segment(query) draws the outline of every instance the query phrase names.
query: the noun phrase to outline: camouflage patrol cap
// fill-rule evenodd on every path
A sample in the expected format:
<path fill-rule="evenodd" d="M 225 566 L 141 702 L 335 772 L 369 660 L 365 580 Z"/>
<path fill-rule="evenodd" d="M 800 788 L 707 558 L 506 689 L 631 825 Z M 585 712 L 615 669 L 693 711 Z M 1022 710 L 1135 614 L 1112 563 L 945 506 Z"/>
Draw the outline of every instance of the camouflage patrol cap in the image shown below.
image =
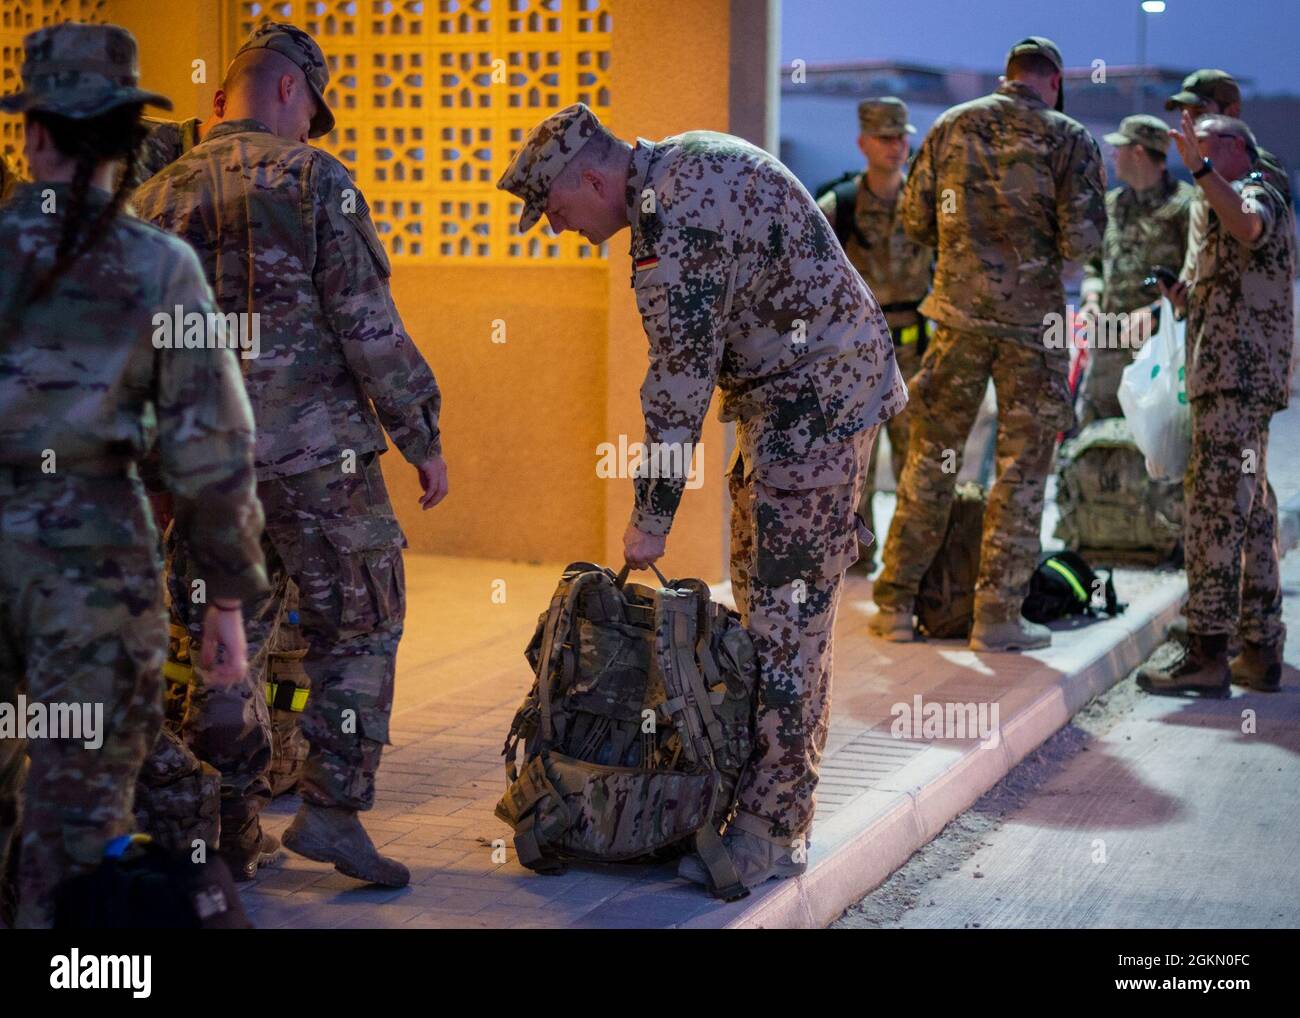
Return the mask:
<path fill-rule="evenodd" d="M 24 39 L 23 89 L 0 98 L 0 110 L 11 113 L 39 111 L 77 119 L 86 119 L 100 116 L 122 105 L 141 103 L 172 109 L 172 102 L 161 94 L 140 89 L 136 41 L 130 32 L 116 24 L 95 25 L 68 22 L 30 32 Z"/>
<path fill-rule="evenodd" d="M 858 116 L 862 134 L 870 136 L 897 136 L 916 133 L 916 128 L 908 122 L 908 111 L 905 103 L 896 97 L 867 98 L 858 105 Z"/>
<path fill-rule="evenodd" d="M 269 49 L 285 57 L 302 70 L 317 102 L 317 109 L 311 120 L 308 137 L 318 138 L 331 132 L 335 124 L 335 118 L 326 101 L 324 93 L 329 81 L 329 68 L 319 45 L 302 29 L 288 23 L 266 22 L 258 26 L 235 54 L 236 58 L 247 51 L 260 48 Z"/>
<path fill-rule="evenodd" d="M 1117 132 L 1107 134 L 1103 137 L 1107 143 L 1118 146 L 1137 144 L 1163 153 L 1168 151 L 1170 143 L 1169 127 L 1158 117 L 1145 113 L 1124 118 Z"/>
<path fill-rule="evenodd" d="M 1166 110 L 1174 110 L 1183 106 L 1196 107 L 1205 105 L 1207 101 L 1214 101 L 1222 109 L 1233 103 L 1241 102 L 1241 93 L 1238 84 L 1232 75 L 1225 71 L 1217 69 L 1198 69 L 1183 80 L 1181 90 L 1166 100 L 1165 105 Z"/>
<path fill-rule="evenodd" d="M 585 104 L 576 103 L 550 116 L 534 127 L 497 183 L 497 187 L 513 194 L 525 202 L 519 223 L 519 232 L 525 232 L 538 222 L 545 209 L 551 185 L 572 159 L 601 128 L 598 118 Z"/>
<path fill-rule="evenodd" d="M 1006 62 L 1007 66 L 1016 57 L 1036 54 L 1045 57 L 1056 69 L 1058 73 L 1064 74 L 1064 61 L 1058 46 L 1051 40 L 1045 37 L 1029 36 L 1013 45 L 1007 55 Z M 1062 81 L 1055 107 L 1056 111 L 1063 111 L 1063 102 L 1064 82 Z"/>

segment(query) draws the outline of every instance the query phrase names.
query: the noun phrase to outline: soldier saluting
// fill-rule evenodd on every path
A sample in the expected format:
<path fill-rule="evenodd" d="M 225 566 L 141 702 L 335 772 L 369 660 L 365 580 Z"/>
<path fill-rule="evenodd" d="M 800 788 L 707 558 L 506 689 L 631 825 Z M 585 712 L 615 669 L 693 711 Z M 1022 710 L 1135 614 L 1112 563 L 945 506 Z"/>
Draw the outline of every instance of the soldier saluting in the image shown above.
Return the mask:
<path fill-rule="evenodd" d="M 827 734 L 831 668 L 831 633 L 844 571 L 858 556 L 855 514 L 867 460 L 879 426 L 903 408 L 907 399 L 884 318 L 871 294 L 845 257 L 812 197 L 777 159 L 741 139 L 702 130 L 632 146 L 612 136 L 587 107 L 577 103 L 541 122 L 528 137 L 497 185 L 522 199 L 521 232 L 546 215 L 554 231 L 575 230 L 596 245 L 630 226 L 634 292 L 649 342 L 649 366 L 641 392 L 648 450 L 697 443 L 715 384 L 723 391 L 721 419 L 737 421 L 737 452 L 728 476 L 732 502 L 731 574 L 737 606 L 754 639 L 761 669 L 756 748 L 738 787 L 738 812 L 723 841 L 745 886 L 805 870 L 794 848 L 810 829 L 819 762 Z M 625 559 L 636 568 L 661 558 L 686 478 L 638 477 L 634 510 L 623 540 Z M 693 857 L 683 861 L 682 876 L 707 884 L 707 870 Z"/>

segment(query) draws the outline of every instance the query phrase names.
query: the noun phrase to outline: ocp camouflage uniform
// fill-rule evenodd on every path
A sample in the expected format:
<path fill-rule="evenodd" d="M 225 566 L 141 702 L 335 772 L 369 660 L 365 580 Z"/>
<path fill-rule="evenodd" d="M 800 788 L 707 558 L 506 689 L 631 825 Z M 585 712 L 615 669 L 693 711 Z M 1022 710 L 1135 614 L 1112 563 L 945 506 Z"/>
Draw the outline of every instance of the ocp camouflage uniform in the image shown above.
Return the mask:
<path fill-rule="evenodd" d="M 137 158 L 136 187 L 181 157 L 199 142 L 201 122 L 198 118 L 177 121 L 146 117 L 142 121 L 149 130 Z"/>
<path fill-rule="evenodd" d="M 375 771 L 388 736 L 396 652 L 405 610 L 400 549 L 406 544 L 383 483 L 377 457 L 385 448 L 384 429 L 407 460 L 418 465 L 439 452 L 439 391 L 432 373 L 402 325 L 388 289 L 389 265 L 363 197 L 340 163 L 322 150 L 278 137 L 253 120 L 217 124 L 198 146 L 139 188 L 133 200 L 140 215 L 186 238 L 199 253 L 223 312 L 260 314 L 261 356 L 242 361 L 257 426 L 256 466 L 267 523 L 264 545 L 275 604 L 291 578 L 299 587 L 302 631 L 310 646 L 303 663 L 313 688 L 302 722 L 311 747 L 301 790 L 307 802 L 366 810 L 373 804 Z M 268 639 L 276 614 L 265 600 L 246 607 L 250 656 Z M 265 707 L 264 690 L 248 683 L 243 694 Z"/>
<path fill-rule="evenodd" d="M 842 578 L 869 537 L 854 516 L 877 427 L 904 408 L 907 397 L 886 324 L 875 299 L 850 265 L 816 204 L 788 170 L 767 153 L 737 138 L 710 132 L 691 132 L 654 143 L 639 139 L 632 154 L 627 194 L 632 230 L 633 288 L 649 341 L 649 366 L 641 392 L 647 446 L 697 443 L 715 384 L 723 391 L 720 419 L 737 422 L 736 453 L 727 475 L 732 496 L 731 576 L 738 610 L 753 637 L 760 664 L 756 748 L 738 787 L 738 828 L 783 844 L 809 830 L 829 715 L 833 624 Z M 668 534 L 684 488 L 684 478 L 637 478 L 633 524 L 648 534 Z M 642 211 L 646 193 L 655 195 L 653 212 Z"/>
<path fill-rule="evenodd" d="M 976 594 L 976 620 L 999 624 L 1017 619 L 1039 549 L 1044 486 L 1057 433 L 1073 423 L 1067 384 L 1068 350 L 1049 349 L 1043 338 L 1050 316 L 1065 315 L 1061 260 L 1084 260 L 1097 252 L 1105 223 L 1104 170 L 1097 144 L 1079 123 L 1052 109 L 1025 83 L 1008 79 L 992 94 L 947 110 L 932 127 L 917 156 L 901 199 L 900 214 L 910 236 L 937 249 L 934 286 L 919 310 L 938 323 L 912 387 L 913 411 L 909 449 L 875 596 L 878 605 L 893 612 L 910 613 L 919 582 L 942 543 L 964 445 L 991 375 L 998 400 L 998 476 L 989 493 Z"/>
<path fill-rule="evenodd" d="M 843 246 L 846 254 L 882 307 L 894 344 L 895 357 L 904 380 L 910 383 L 920 366 L 924 323 L 916 309 L 930 288 L 934 250 L 909 238 L 897 213 L 898 198 L 883 200 L 870 191 L 865 173 L 859 175 L 854 220 L 855 229 Z M 900 479 L 908 445 L 910 414 L 904 409 L 882 425 L 889 438 L 894 479 Z M 870 531 L 875 534 L 873 503 L 878 442 L 865 468 L 865 483 L 858 511 Z M 835 221 L 837 195 L 830 190 L 818 201 L 829 222 Z"/>
<path fill-rule="evenodd" d="M 1185 612 L 1190 632 L 1202 636 L 1237 635 L 1260 647 L 1280 647 L 1285 637 L 1278 561 L 1276 496 L 1267 478 L 1266 459 L 1270 419 L 1289 402 L 1294 322 L 1295 243 L 1293 214 L 1280 193 L 1261 176 L 1253 174 L 1233 185 L 1245 201 L 1253 202 L 1265 222 L 1261 236 L 1249 247 L 1232 237 L 1212 210 L 1187 303 L 1187 389 L 1192 411 L 1192 451 L 1185 483 L 1185 555 L 1189 594 Z"/>
<path fill-rule="evenodd" d="M 1145 288 L 1142 283 L 1158 265 L 1176 273 L 1182 265 L 1187 241 L 1190 204 L 1197 189 L 1173 178 L 1166 169 L 1157 185 L 1140 192 L 1127 185 L 1109 191 L 1106 197 L 1107 221 L 1100 255 L 1087 261 L 1081 288 L 1081 298 L 1097 293 L 1103 314 L 1129 313 L 1160 300 L 1159 287 Z M 1134 350 L 1095 346 L 1088 351 L 1089 362 L 1080 401 L 1080 426 L 1084 426 L 1097 419 L 1122 416 L 1117 394 L 1123 370 L 1131 362 Z"/>
<path fill-rule="evenodd" d="M 213 309 L 211 294 L 194 254 L 185 244 L 125 215 L 113 219 L 100 246 L 78 259 L 42 300 L 24 308 L 32 283 L 52 264 L 71 185 L 44 182 L 23 187 L 0 213 L 0 312 L 10 316 L 0 360 L 0 698 L 12 705 L 20 691 L 31 701 L 100 703 L 104 711 L 104 745 L 88 750 L 78 741 L 36 739 L 26 746 L 32 760 L 23 799 L 18 925 L 47 925 L 51 891 L 63 879 L 96 866 L 108 840 L 132 828 L 132 789 L 161 722 L 161 670 L 166 639 L 156 533 L 136 467 L 156 433 L 162 473 L 176 500 L 176 523 L 201 564 L 211 598 L 251 597 L 267 589 L 258 539 L 263 518 L 254 493 L 251 415 L 231 350 L 155 350 L 153 315 L 178 304 L 204 314 Z M 21 741 L 0 739 L 0 774 L 12 776 Z M 9 812 L 19 788 L 9 779 L 0 790 L 0 815 Z M 92 216 L 109 200 L 106 194 L 90 188 L 87 215 Z M 56 212 L 42 212 L 42 191 L 54 189 Z M 54 473 L 42 472 L 52 453 Z"/>

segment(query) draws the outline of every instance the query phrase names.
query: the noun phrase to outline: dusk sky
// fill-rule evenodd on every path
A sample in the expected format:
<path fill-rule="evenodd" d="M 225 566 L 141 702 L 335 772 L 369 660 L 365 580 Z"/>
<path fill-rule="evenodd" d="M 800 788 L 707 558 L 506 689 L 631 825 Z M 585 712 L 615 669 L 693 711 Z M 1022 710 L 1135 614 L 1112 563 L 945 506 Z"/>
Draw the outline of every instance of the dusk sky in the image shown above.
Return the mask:
<path fill-rule="evenodd" d="M 781 61 L 801 58 L 810 63 L 860 59 L 891 59 L 980 70 L 1000 69 L 1010 44 L 1027 35 L 1047 35 L 1061 47 L 1067 66 L 1083 67 L 1099 57 L 1114 65 L 1136 63 L 1138 0 L 975 0 L 898 0 L 782 0 Z M 1147 16 L 1147 63 L 1177 68 L 1219 67 L 1252 80 L 1254 92 L 1300 94 L 1300 0 L 1168 0 L 1165 13 Z"/>

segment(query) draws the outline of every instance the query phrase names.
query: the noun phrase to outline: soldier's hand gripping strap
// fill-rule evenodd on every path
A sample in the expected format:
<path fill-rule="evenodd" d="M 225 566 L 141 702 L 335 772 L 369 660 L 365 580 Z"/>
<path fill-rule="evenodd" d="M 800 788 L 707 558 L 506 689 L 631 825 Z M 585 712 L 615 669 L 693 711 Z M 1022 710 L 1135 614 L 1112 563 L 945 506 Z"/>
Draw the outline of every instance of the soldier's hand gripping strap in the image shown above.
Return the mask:
<path fill-rule="evenodd" d="M 748 896 L 750 892 L 741 881 L 737 871 L 718 834 L 707 822 L 695 835 L 695 850 L 709 874 L 712 894 L 726 902 L 738 900 Z"/>

